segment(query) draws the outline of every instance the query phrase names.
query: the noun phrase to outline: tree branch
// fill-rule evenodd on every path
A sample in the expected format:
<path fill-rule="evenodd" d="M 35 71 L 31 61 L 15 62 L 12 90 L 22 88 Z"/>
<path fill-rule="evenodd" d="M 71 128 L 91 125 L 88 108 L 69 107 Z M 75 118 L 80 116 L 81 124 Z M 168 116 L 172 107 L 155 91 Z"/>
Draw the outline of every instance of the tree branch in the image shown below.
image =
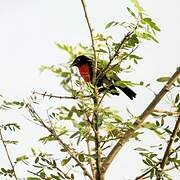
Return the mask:
<path fill-rule="evenodd" d="M 133 128 L 129 129 L 116 144 L 110 152 L 104 162 L 102 166 L 102 171 L 105 172 L 108 168 L 117 154 L 125 144 L 125 143 L 129 141 L 129 140 L 133 135 L 137 129 L 139 129 L 144 121 L 148 116 L 148 115 L 152 113 L 155 107 L 169 90 L 170 90 L 171 87 L 178 78 L 180 74 L 180 67 L 178 67 L 177 71 L 176 71 L 159 93 L 153 100 L 145 110 L 133 124 Z"/>
<path fill-rule="evenodd" d="M 98 114 L 99 95 L 98 89 L 96 85 L 97 67 L 97 59 L 96 54 L 95 43 L 93 34 L 93 30 L 91 26 L 90 21 L 88 17 L 86 5 L 85 0 L 81 0 L 83 7 L 84 13 L 88 26 L 91 38 L 92 45 L 94 56 L 93 73 L 92 84 L 95 85 L 94 91 L 94 95 L 96 96 L 93 97 L 94 107 L 93 116 L 92 120 L 94 128 L 93 128 L 95 136 L 95 145 L 96 163 L 96 180 L 102 180 L 103 178 L 103 174 L 101 172 L 101 153 L 100 144 L 99 131 Z"/>
<path fill-rule="evenodd" d="M 88 156 L 88 162 L 89 162 L 92 173 L 94 180 L 95 178 L 95 173 L 94 164 L 92 160 L 92 155 L 90 143 L 87 139 L 87 142 L 88 154 L 89 158 Z"/>
<path fill-rule="evenodd" d="M 91 38 L 92 47 L 94 55 L 94 59 L 93 63 L 94 61 L 93 76 L 92 82 L 93 86 L 95 83 L 97 72 L 97 60 L 96 53 L 95 44 L 93 32 L 93 29 L 90 22 L 87 11 L 85 0 L 81 0 L 81 2 L 83 7 L 84 13 L 86 20 L 86 21 L 88 25 L 89 30 Z"/>
<path fill-rule="evenodd" d="M 17 176 L 16 175 L 15 169 L 13 164 L 9 153 L 6 145 L 2 134 L 2 130 L 0 128 L 0 138 L 3 144 L 4 148 L 6 152 L 6 154 L 8 158 L 10 164 L 14 174 L 15 179 L 18 180 Z"/>
<path fill-rule="evenodd" d="M 49 94 L 46 93 L 48 92 L 40 93 L 35 91 L 31 94 L 35 94 L 40 95 L 44 97 L 54 98 L 61 99 L 79 99 L 79 97 L 77 96 L 61 96 Z M 84 98 L 88 98 L 92 96 L 84 96 Z"/>
<path fill-rule="evenodd" d="M 86 139 L 88 154 L 88 162 L 90 166 L 93 178 L 95 179 L 95 175 L 96 175 L 95 171 L 94 164 L 92 156 L 92 150 L 88 136 Z M 87 113 L 84 114 L 84 119 L 85 125 L 88 129 L 89 125 L 92 129 L 93 128 L 92 123 L 90 121 L 88 115 L 87 117 Z"/>
<path fill-rule="evenodd" d="M 168 159 L 171 148 L 172 145 L 176 136 L 178 131 L 179 131 L 180 125 L 180 114 L 175 125 L 174 129 L 172 133 L 168 144 L 166 149 L 161 163 L 160 164 L 161 171 L 163 171 L 164 168 L 166 164 L 167 159 Z M 158 178 L 157 176 L 157 180 L 160 180 L 161 179 L 160 175 Z"/>
<path fill-rule="evenodd" d="M 176 116 L 180 115 L 180 112 L 175 111 L 175 112 L 163 110 L 159 110 L 155 109 L 152 111 L 158 113 L 166 114 L 170 116 L 175 115 Z"/>

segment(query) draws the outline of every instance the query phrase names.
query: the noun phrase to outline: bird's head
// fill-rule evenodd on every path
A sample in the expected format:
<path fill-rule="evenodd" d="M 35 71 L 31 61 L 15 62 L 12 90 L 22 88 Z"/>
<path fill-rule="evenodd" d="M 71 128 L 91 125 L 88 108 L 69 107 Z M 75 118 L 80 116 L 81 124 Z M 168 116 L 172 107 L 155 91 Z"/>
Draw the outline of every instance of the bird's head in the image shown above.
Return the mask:
<path fill-rule="evenodd" d="M 76 57 L 72 64 L 71 63 L 70 67 L 76 66 L 77 67 L 81 66 L 85 64 L 90 64 L 91 65 L 92 64 L 92 60 L 86 56 L 84 55 L 79 55 L 81 56 Z"/>

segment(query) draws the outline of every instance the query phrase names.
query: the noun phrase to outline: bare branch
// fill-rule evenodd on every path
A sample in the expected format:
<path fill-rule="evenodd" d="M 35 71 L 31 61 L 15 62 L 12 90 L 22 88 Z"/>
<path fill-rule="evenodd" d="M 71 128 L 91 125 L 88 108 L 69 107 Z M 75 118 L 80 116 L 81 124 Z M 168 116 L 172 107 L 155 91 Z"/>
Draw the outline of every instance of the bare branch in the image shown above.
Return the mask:
<path fill-rule="evenodd" d="M 129 140 L 133 135 L 137 129 L 139 129 L 144 121 L 148 116 L 148 115 L 152 113 L 155 107 L 169 90 L 170 90 L 171 87 L 178 78 L 180 74 L 180 66 L 177 70 L 169 80 L 165 86 L 162 89 L 159 93 L 153 100 L 145 110 L 134 123 L 133 126 L 133 128 L 129 129 L 116 144 L 110 152 L 104 162 L 102 166 L 102 171 L 105 172 L 108 168 L 117 154 L 125 144 L 125 143 L 129 141 Z"/>
<path fill-rule="evenodd" d="M 83 7 L 84 13 L 86 20 L 86 21 L 88 25 L 89 30 L 91 38 L 92 47 L 94 55 L 94 62 L 93 75 L 92 84 L 96 84 L 95 83 L 97 72 L 97 60 L 96 53 L 95 44 L 93 32 L 93 29 L 90 22 L 87 11 L 85 0 L 81 0 L 82 5 Z"/>
<path fill-rule="evenodd" d="M 79 99 L 79 97 L 77 96 L 60 96 L 51 94 L 47 94 L 47 92 L 43 93 L 41 93 L 34 91 L 33 94 L 42 95 L 40 96 L 52 98 L 63 99 Z M 88 98 L 92 96 L 84 96 L 84 98 Z"/>

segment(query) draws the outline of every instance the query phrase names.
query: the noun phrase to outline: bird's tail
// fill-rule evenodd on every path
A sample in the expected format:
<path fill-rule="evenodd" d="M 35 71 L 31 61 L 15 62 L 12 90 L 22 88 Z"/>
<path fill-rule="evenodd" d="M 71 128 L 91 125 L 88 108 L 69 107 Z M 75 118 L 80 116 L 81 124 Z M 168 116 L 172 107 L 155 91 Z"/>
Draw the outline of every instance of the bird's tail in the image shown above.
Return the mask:
<path fill-rule="evenodd" d="M 134 100 L 132 99 L 136 97 L 136 93 L 128 87 L 119 87 L 118 85 L 118 88 L 122 90 L 131 100 Z"/>

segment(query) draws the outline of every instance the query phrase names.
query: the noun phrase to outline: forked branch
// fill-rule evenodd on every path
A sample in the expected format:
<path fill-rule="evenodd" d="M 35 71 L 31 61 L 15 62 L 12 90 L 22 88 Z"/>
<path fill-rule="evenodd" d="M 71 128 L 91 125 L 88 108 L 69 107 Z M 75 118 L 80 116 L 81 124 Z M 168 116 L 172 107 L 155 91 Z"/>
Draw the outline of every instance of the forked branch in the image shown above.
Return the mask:
<path fill-rule="evenodd" d="M 178 67 L 177 71 L 174 73 L 167 83 L 157 95 L 149 105 L 139 117 L 134 123 L 133 126 L 133 128 L 129 129 L 119 140 L 110 152 L 104 162 L 102 166 L 102 171 L 105 172 L 108 168 L 117 154 L 125 144 L 125 143 L 129 141 L 130 138 L 134 135 L 135 131 L 139 129 L 144 121 L 153 111 L 155 107 L 169 90 L 170 90 L 171 86 L 173 86 L 173 85 L 180 75 L 180 67 Z"/>
<path fill-rule="evenodd" d="M 94 37 L 93 33 L 93 29 L 90 23 L 90 22 L 87 11 L 85 0 L 81 0 L 84 12 L 84 13 L 88 26 L 91 38 L 93 52 L 94 56 L 94 60 L 93 73 L 92 84 L 95 85 L 94 92 L 93 103 L 94 101 L 94 107 L 92 120 L 94 128 L 93 127 L 94 131 L 95 145 L 96 165 L 96 180 L 103 180 L 103 174 L 101 172 L 101 157 L 100 140 L 99 130 L 98 115 L 98 111 L 99 97 L 99 93 L 97 87 L 95 83 L 96 83 L 97 69 L 97 61 L 95 45 Z"/>
<path fill-rule="evenodd" d="M 87 170 L 84 165 L 80 161 L 77 156 L 79 154 L 76 151 L 67 144 L 63 142 L 63 140 L 59 137 L 54 128 L 50 127 L 47 125 L 46 124 L 34 109 L 30 104 L 26 104 L 28 105 L 26 106 L 29 112 L 33 118 L 41 124 L 44 128 L 48 130 L 51 135 L 58 141 L 59 145 L 63 147 L 71 157 L 71 158 L 75 160 L 75 161 L 82 170 L 83 171 L 85 176 L 88 176 L 90 180 L 93 180 L 93 178 L 89 172 Z"/>

